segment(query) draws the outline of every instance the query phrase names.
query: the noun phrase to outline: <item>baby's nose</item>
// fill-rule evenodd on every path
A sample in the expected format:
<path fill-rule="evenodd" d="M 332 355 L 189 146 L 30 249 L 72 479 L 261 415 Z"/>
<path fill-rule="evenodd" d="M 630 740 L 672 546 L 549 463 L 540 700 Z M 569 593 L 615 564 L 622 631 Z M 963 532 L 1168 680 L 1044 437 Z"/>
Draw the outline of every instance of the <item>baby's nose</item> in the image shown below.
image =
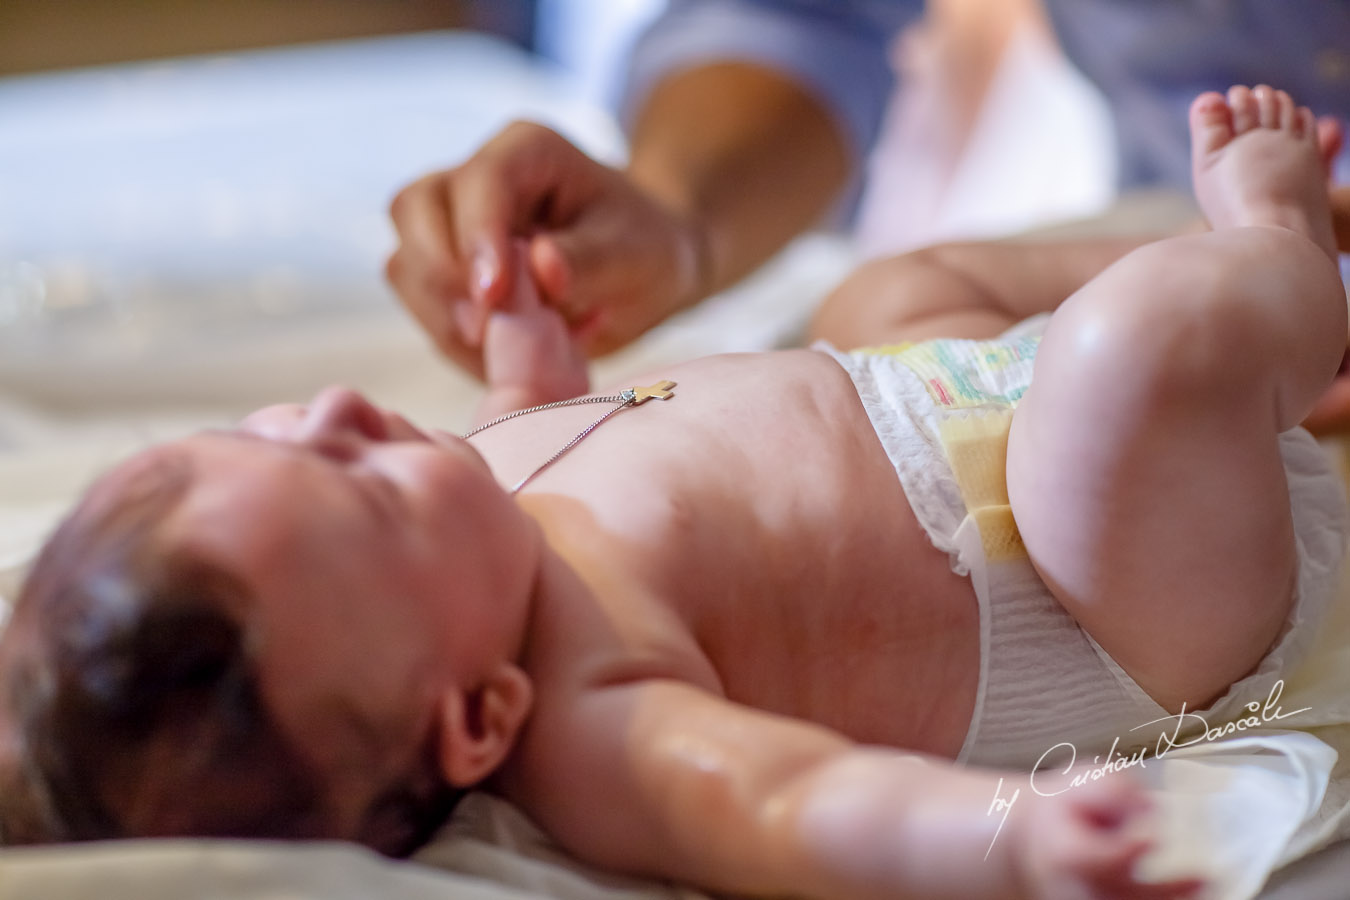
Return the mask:
<path fill-rule="evenodd" d="M 355 434 L 373 440 L 385 440 L 388 435 L 384 414 L 359 393 L 349 388 L 334 386 L 321 390 L 311 402 L 306 410 L 298 438 L 303 441 Z"/>

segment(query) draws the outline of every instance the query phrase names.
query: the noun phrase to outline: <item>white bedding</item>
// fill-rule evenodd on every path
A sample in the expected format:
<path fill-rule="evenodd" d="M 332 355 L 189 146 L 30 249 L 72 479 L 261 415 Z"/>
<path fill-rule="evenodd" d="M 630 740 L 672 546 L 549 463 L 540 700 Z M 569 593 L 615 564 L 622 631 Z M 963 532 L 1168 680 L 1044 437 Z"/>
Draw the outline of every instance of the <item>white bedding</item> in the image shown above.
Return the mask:
<path fill-rule="evenodd" d="M 596 110 L 576 104 L 537 64 L 493 41 L 448 33 L 0 82 L 0 453 L 0 597 L 13 597 L 21 564 L 88 477 L 130 450 L 207 425 L 222 425 L 260 403 L 304 398 L 326 383 L 342 380 L 430 425 L 456 429 L 468 423 L 475 385 L 437 360 L 382 286 L 378 268 L 392 241 L 382 212 L 395 187 L 423 171 L 453 161 L 514 114 L 544 117 L 602 156 L 618 152 L 613 124 Z M 0 899 L 212 897 L 281 900 L 563 897 L 581 899 L 696 897 L 668 886 L 620 879 L 585 870 L 558 854 L 517 812 L 488 797 L 472 797 L 446 831 L 412 863 L 391 863 L 352 847 L 203 842 L 142 842 L 79 848 L 0 851 Z M 1151 861 L 1160 872 L 1199 864 L 1218 880 L 1220 898 L 1251 897 L 1273 867 L 1344 834 L 1350 775 L 1335 749 L 1350 748 L 1350 728 L 1330 728 L 1318 734 L 1278 734 L 1151 763 L 1145 771 L 1163 800 L 1169 852 Z M 852 252 L 839 241 L 803 240 L 748 285 L 678 318 L 596 368 L 597 384 L 696 354 L 777 346 L 794 340 L 819 297 L 848 269 Z M 1350 628 L 1330 629 L 1316 672 L 1286 693 L 1286 708 L 1311 705 L 1319 722 L 1349 723 Z M 73 179 L 73 193 L 54 192 Z"/>

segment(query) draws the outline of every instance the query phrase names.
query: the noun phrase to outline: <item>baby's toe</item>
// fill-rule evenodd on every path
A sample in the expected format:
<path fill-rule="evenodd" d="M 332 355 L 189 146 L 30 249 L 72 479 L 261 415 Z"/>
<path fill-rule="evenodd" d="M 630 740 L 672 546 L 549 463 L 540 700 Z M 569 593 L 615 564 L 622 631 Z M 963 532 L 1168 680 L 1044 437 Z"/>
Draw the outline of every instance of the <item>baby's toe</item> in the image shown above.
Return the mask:
<path fill-rule="evenodd" d="M 1300 106 L 1295 110 L 1294 117 L 1293 132 L 1297 137 L 1316 142 L 1316 118 L 1310 109 L 1305 106 Z"/>
<path fill-rule="evenodd" d="M 1248 87 L 1241 85 L 1235 85 L 1229 89 L 1227 100 L 1232 112 L 1233 127 L 1236 134 L 1241 134 L 1256 127 L 1259 122 L 1259 111 L 1256 97 Z"/>
<path fill-rule="evenodd" d="M 1279 127 L 1279 120 L 1278 101 L 1276 91 L 1268 85 L 1261 84 L 1253 88 L 1252 92 L 1257 104 L 1259 124 L 1261 128 L 1272 129 Z"/>
<path fill-rule="evenodd" d="M 1193 137 L 1193 146 L 1198 153 L 1207 154 L 1220 149 L 1234 139 L 1233 113 L 1222 95 L 1215 92 L 1208 92 L 1201 95 L 1192 103 L 1190 111 L 1190 120 Z"/>
<path fill-rule="evenodd" d="M 1294 131 L 1297 118 L 1297 106 L 1287 92 L 1278 89 L 1275 93 L 1275 100 L 1278 117 L 1278 127 L 1282 130 L 1290 132 Z"/>

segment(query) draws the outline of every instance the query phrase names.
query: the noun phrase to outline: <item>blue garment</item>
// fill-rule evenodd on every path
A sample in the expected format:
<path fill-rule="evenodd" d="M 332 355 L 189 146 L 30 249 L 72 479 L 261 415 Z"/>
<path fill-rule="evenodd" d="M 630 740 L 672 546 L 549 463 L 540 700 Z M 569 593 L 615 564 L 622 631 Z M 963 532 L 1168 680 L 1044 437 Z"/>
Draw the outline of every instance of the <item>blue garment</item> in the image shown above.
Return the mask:
<path fill-rule="evenodd" d="M 1229 85 L 1266 83 L 1286 90 L 1316 113 L 1350 118 L 1350 0 L 1045 0 L 1046 8 L 1067 56 L 1105 94 L 1116 124 L 1120 187 L 1163 186 L 1189 190 L 1189 141 L 1185 114 L 1190 101 L 1203 90 L 1225 90 Z M 625 106 L 630 114 L 655 82 L 672 70 L 717 60 L 752 60 L 796 77 L 834 112 L 858 160 L 872 147 L 894 82 L 887 51 L 896 33 L 923 14 L 922 0 L 670 0 L 669 8 L 637 44 Z"/>

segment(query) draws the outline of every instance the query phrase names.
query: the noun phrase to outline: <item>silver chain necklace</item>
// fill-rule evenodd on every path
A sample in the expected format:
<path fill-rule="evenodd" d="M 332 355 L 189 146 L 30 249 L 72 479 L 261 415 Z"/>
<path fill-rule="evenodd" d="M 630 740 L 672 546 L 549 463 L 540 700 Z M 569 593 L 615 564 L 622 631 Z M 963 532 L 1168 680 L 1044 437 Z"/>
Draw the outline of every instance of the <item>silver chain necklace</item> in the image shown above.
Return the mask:
<path fill-rule="evenodd" d="M 606 420 L 621 410 L 638 406 L 653 398 L 663 400 L 671 398 L 676 382 L 664 380 L 654 385 L 643 387 L 632 387 L 613 395 L 580 397 L 539 405 L 505 414 L 473 428 L 461 436 L 464 440 L 498 424 L 527 414 L 562 407 L 590 403 L 611 403 L 616 404 L 566 443 L 543 463 L 515 484 L 511 489 L 512 494 L 519 492 L 525 485 L 558 460 Z"/>

